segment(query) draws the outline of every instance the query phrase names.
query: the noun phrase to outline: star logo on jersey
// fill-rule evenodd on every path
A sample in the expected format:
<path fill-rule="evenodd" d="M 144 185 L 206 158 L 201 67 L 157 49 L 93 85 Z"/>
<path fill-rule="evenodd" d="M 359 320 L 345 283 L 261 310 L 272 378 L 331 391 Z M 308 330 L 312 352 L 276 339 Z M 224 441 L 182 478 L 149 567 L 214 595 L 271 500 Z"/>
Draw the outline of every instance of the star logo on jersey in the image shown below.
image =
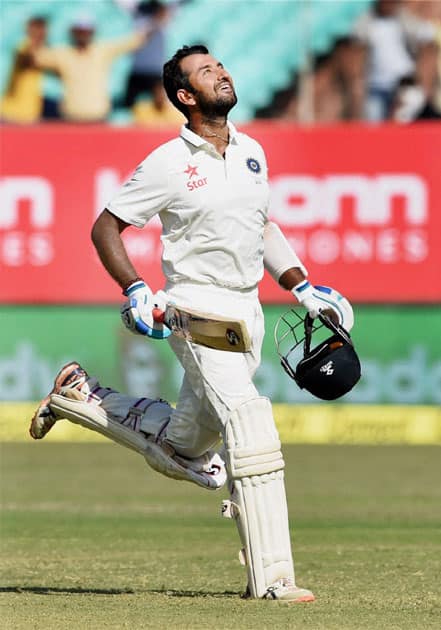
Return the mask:
<path fill-rule="evenodd" d="M 190 179 L 193 177 L 198 177 L 197 166 L 191 166 L 189 163 L 187 167 L 187 169 L 183 172 L 187 174 L 188 174 L 188 179 Z"/>

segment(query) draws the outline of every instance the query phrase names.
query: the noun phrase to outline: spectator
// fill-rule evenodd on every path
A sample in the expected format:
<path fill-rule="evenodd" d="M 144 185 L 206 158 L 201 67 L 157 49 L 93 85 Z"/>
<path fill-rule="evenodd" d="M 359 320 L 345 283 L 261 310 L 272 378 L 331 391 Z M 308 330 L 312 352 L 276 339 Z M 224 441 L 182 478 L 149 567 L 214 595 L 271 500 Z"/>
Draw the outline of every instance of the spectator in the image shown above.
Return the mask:
<path fill-rule="evenodd" d="M 61 112 L 64 119 L 71 122 L 101 122 L 105 120 L 110 110 L 110 102 L 107 83 L 111 64 L 116 56 L 135 50 L 144 44 L 153 31 L 154 25 L 148 30 L 139 31 L 120 39 L 101 42 L 94 42 L 95 26 L 93 20 L 85 17 L 75 21 L 70 29 L 71 45 L 67 46 L 51 48 L 41 48 L 33 54 L 35 61 L 40 68 L 56 72 L 60 76 L 64 89 L 64 96 L 61 105 Z"/>
<path fill-rule="evenodd" d="M 314 61 L 313 70 L 311 74 L 306 80 L 311 82 L 311 86 L 305 88 L 310 90 L 310 102 L 306 101 L 306 107 L 312 107 L 312 113 L 311 122 L 325 124 L 333 123 L 341 118 L 343 109 L 343 104 L 337 78 L 336 69 L 336 58 L 332 51 L 330 53 L 317 56 Z M 301 110 L 297 113 L 301 114 Z"/>
<path fill-rule="evenodd" d="M 431 21 L 435 29 L 436 36 L 437 50 L 437 77 L 435 91 L 435 102 L 438 110 L 441 110 L 441 2 L 431 3 L 432 11 Z"/>
<path fill-rule="evenodd" d="M 422 77 L 420 72 L 419 78 L 423 83 L 431 100 L 435 103 L 438 111 L 441 111 L 441 2 L 438 0 L 420 0 L 417 2 L 408 2 L 407 6 L 409 11 L 413 12 L 422 21 L 431 24 L 435 32 L 435 44 L 432 49 L 432 59 L 426 64 L 430 70 Z M 432 61 L 432 65 L 428 64 Z"/>
<path fill-rule="evenodd" d="M 435 96 L 438 78 L 437 64 L 439 51 L 437 37 L 438 36 L 436 23 L 432 19 L 432 8 L 435 3 L 424 0 L 419 0 L 418 2 L 406 0 L 400 15 L 407 32 L 415 34 L 413 38 L 409 38 L 409 46 L 413 46 L 412 51 L 416 57 L 415 77 L 417 81 L 424 90 L 427 98 L 430 100 Z M 426 40 L 425 46 L 421 46 L 417 49 L 417 40 Z"/>
<path fill-rule="evenodd" d="M 427 97 L 424 88 L 419 84 L 414 76 L 410 76 L 401 79 L 394 96 L 390 119 L 394 122 L 401 123 L 408 123 L 427 120 L 441 120 L 441 114 Z"/>
<path fill-rule="evenodd" d="M 42 117 L 49 118 L 56 117 L 56 103 L 49 99 L 45 99 L 43 95 L 43 72 L 36 67 L 32 55 L 46 44 L 47 34 L 47 21 L 45 17 L 35 16 L 29 19 L 26 26 L 26 39 L 19 45 L 14 54 L 11 72 L 5 93 L 0 103 L 0 118 L 6 122 L 23 124 L 38 122 Z"/>
<path fill-rule="evenodd" d="M 159 127 L 162 126 L 183 125 L 186 121 L 185 117 L 172 105 L 167 96 L 162 84 L 155 83 L 151 89 L 152 96 L 151 100 L 140 100 L 134 106 L 133 110 L 135 123 L 145 126 Z"/>
<path fill-rule="evenodd" d="M 333 54 L 335 61 L 334 65 L 335 67 L 336 77 L 342 101 L 342 114 L 341 118 L 344 120 L 362 120 L 364 116 L 364 50 L 352 37 L 348 36 L 339 39 L 335 42 Z"/>
<path fill-rule="evenodd" d="M 311 72 L 306 74 L 292 86 L 290 99 L 284 105 L 282 112 L 277 115 L 283 120 L 301 122 L 305 121 L 304 111 L 310 118 L 309 122 L 326 124 L 335 123 L 342 120 L 356 120 L 362 118 L 363 102 L 362 73 L 362 59 L 360 46 L 354 43 L 352 38 L 347 37 L 337 40 L 333 49 L 327 54 L 316 56 L 312 63 Z"/>
<path fill-rule="evenodd" d="M 171 5 L 167 5 L 159 0 L 146 0 L 140 1 L 116 0 L 117 4 L 132 12 L 135 20 L 135 28 L 148 27 L 155 21 L 157 27 L 149 40 L 133 54 L 132 67 L 128 78 L 124 103 L 125 107 L 132 108 L 136 101 L 138 96 L 150 93 L 158 85 L 162 87 L 162 71 L 166 56 L 166 37 L 165 32 L 167 23 L 171 16 L 172 10 Z"/>
<path fill-rule="evenodd" d="M 434 30 L 428 23 L 408 19 L 408 14 L 401 13 L 401 0 L 377 0 L 371 12 L 362 16 L 356 24 L 354 32 L 356 39 L 364 45 L 367 57 L 366 96 L 366 118 L 371 121 L 380 121 L 388 117 L 394 93 L 400 79 L 415 72 L 417 62 L 419 57 L 425 57 L 425 48 L 433 45 L 435 35 Z"/>

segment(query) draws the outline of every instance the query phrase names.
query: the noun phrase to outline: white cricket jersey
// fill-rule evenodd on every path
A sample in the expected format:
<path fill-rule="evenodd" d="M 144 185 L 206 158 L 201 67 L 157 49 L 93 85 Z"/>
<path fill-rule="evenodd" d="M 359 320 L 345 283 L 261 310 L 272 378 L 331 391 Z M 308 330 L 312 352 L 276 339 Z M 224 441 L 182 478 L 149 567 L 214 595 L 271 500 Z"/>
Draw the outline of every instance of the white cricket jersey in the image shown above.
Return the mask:
<path fill-rule="evenodd" d="M 214 146 L 184 126 L 179 137 L 158 147 L 139 165 L 133 174 L 107 206 L 110 212 L 130 224 L 142 228 L 149 219 L 158 213 L 163 229 L 162 236 L 163 248 L 162 265 L 165 276 L 170 283 L 189 282 L 209 284 L 235 289 L 254 288 L 263 276 L 263 230 L 267 219 L 269 196 L 266 160 L 262 147 L 247 135 L 237 132 L 232 124 L 228 122 L 230 139 L 223 159 Z"/>

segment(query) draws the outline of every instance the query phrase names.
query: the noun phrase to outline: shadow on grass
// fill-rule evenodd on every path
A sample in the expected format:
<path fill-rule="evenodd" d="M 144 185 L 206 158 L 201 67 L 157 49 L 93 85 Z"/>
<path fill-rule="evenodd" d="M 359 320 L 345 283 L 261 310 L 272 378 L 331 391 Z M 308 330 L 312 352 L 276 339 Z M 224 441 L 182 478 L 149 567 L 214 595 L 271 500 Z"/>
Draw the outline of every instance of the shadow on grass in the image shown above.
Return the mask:
<path fill-rule="evenodd" d="M 109 588 L 107 589 L 101 588 L 61 587 L 27 586 L 6 586 L 0 588 L 0 593 L 29 593 L 39 595 L 70 594 L 101 595 L 116 595 L 139 594 L 144 593 L 166 595 L 164 596 L 187 598 L 197 598 L 212 597 L 219 598 L 235 596 L 240 596 L 242 593 L 235 591 L 203 591 L 185 590 L 169 589 L 164 587 L 159 589 L 140 589 L 136 590 L 128 588 L 126 589 Z"/>
<path fill-rule="evenodd" d="M 191 598 L 206 597 L 211 597 L 220 598 L 224 597 L 239 596 L 243 593 L 236 591 L 222 591 L 218 592 L 214 591 L 204 591 L 182 590 L 162 588 L 163 589 L 148 589 L 144 591 L 152 594 L 158 594 L 165 595 L 173 597 Z"/>
<path fill-rule="evenodd" d="M 40 595 L 65 594 L 85 594 L 108 595 L 112 595 L 133 594 L 136 592 L 132 589 L 101 589 L 73 587 L 59 587 L 25 586 L 8 586 L 4 587 L 0 587 L 0 593 L 30 593 Z"/>

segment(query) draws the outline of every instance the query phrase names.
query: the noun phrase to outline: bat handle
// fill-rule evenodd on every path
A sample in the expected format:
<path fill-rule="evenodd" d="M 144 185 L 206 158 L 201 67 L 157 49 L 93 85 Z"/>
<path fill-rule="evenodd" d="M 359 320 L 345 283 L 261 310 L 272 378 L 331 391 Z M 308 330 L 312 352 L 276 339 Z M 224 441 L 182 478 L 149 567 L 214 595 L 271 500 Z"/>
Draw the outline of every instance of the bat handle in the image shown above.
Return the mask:
<path fill-rule="evenodd" d="M 153 320 L 158 323 L 164 323 L 165 313 L 165 312 L 158 308 L 154 308 L 152 311 Z"/>

